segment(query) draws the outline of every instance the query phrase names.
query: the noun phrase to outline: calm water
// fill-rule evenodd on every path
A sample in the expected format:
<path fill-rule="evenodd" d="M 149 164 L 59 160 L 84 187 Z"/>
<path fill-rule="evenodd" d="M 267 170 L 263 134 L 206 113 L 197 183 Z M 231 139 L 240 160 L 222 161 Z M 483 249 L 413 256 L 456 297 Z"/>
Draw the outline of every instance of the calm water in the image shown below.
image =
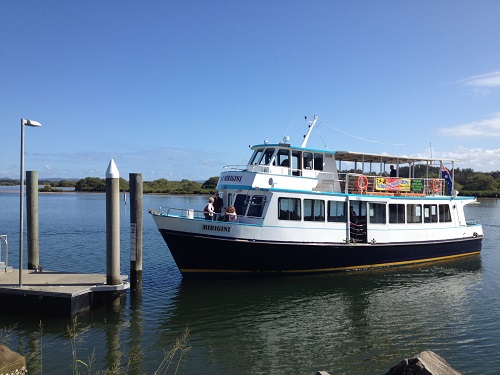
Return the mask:
<path fill-rule="evenodd" d="M 458 260 L 410 267 L 343 273 L 322 276 L 258 279 L 193 281 L 183 280 L 147 210 L 164 206 L 202 208 L 206 199 L 190 197 L 144 196 L 143 267 L 143 291 L 139 294 L 128 293 L 118 313 L 102 307 L 78 316 L 77 328 L 82 341 L 78 343 L 78 358 L 86 362 L 95 349 L 93 372 L 121 364 L 123 374 L 154 373 L 168 350 L 187 327 L 190 331 L 188 344 L 192 347 L 181 364 L 178 374 L 313 374 L 320 369 L 334 374 L 383 374 L 400 360 L 426 350 L 433 350 L 464 374 L 497 374 L 500 363 L 498 355 L 500 348 L 500 202 L 488 199 L 467 208 L 468 219 L 479 219 L 485 226 L 486 237 L 481 255 Z M 106 273 L 105 194 L 56 193 L 39 195 L 40 262 L 47 270 Z M 72 356 L 66 326 L 73 324 L 71 319 L 15 315 L 0 312 L 0 329 L 17 325 L 8 342 L 12 349 L 40 358 L 40 335 L 42 339 L 43 374 L 71 374 Z M 7 234 L 9 241 L 9 265 L 18 266 L 19 207 L 18 188 L 0 188 L 0 234 Z M 121 274 L 129 274 L 129 209 L 122 201 Z M 31 359 L 30 374 L 41 373 L 40 365 Z M 42 336 L 39 327 L 40 320 L 44 326 Z"/>

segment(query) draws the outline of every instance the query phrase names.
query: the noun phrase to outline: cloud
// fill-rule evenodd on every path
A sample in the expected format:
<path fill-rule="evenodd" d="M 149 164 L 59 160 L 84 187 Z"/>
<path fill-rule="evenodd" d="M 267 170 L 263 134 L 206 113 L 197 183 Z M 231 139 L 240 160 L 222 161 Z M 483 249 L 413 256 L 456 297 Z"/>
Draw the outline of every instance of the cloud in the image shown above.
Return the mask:
<path fill-rule="evenodd" d="M 474 76 L 464 79 L 459 82 L 467 86 L 478 88 L 489 88 L 500 87 L 500 71 L 494 71 L 489 73 Z"/>
<path fill-rule="evenodd" d="M 485 96 L 490 94 L 496 89 L 500 88 L 500 71 L 494 71 L 489 73 L 478 75 L 472 76 L 458 81 L 458 83 L 463 85 L 471 89 L 474 94 L 480 96 Z"/>
<path fill-rule="evenodd" d="M 471 168 L 476 171 L 480 171 L 487 172 L 499 170 L 500 160 L 500 148 L 496 149 L 488 149 L 476 148 L 468 149 L 464 147 L 459 147 L 453 151 L 443 152 L 437 152 L 434 156 L 437 158 L 460 160 L 456 167 L 465 168 Z"/>
<path fill-rule="evenodd" d="M 495 113 L 492 117 L 482 120 L 474 121 L 470 123 L 463 124 L 452 127 L 446 128 L 442 128 L 438 129 L 438 134 L 449 137 L 451 136 L 458 137 L 484 136 L 491 137 L 500 137 L 500 113 Z"/>

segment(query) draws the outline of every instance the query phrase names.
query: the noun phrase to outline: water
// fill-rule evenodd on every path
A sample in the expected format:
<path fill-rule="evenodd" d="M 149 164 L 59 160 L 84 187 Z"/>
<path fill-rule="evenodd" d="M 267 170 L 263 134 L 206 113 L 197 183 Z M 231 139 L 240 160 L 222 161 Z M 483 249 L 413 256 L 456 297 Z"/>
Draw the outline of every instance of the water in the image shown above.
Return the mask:
<path fill-rule="evenodd" d="M 120 364 L 123 374 L 153 374 L 167 352 L 187 327 L 189 331 L 188 345 L 192 347 L 179 366 L 178 374 L 313 374 L 320 369 L 335 374 L 383 374 L 400 360 L 427 350 L 433 350 L 464 374 L 498 374 L 500 291 L 499 251 L 500 205 L 495 199 L 466 207 L 468 219 L 483 222 L 486 235 L 481 255 L 417 266 L 342 273 L 318 276 L 226 280 L 183 280 L 147 210 L 161 206 L 202 208 L 207 197 L 181 197 L 145 195 L 144 200 L 143 265 L 143 290 L 139 295 L 128 292 L 119 312 L 100 307 L 77 317 L 77 357 L 85 362 L 95 352 L 92 373 Z M 65 193 L 39 194 L 40 262 L 44 268 L 58 271 L 106 273 L 105 194 Z M 72 371 L 72 354 L 66 327 L 75 325 L 70 318 L 41 317 L 0 312 L 0 329 L 16 326 L 8 340 L 9 347 L 28 356 L 31 373 L 66 374 Z M 1 187 L 0 192 L 0 234 L 7 234 L 9 241 L 9 264 L 18 267 L 19 201 L 18 188 Z M 129 207 L 121 202 L 121 274 L 129 274 Z"/>

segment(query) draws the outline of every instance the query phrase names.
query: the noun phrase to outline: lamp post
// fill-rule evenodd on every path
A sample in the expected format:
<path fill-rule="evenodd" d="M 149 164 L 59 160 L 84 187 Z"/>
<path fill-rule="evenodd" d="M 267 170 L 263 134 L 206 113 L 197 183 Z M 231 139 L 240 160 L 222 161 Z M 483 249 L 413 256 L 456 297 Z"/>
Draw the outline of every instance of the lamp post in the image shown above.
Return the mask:
<path fill-rule="evenodd" d="M 40 127 L 41 125 L 39 122 L 25 119 L 21 119 L 21 144 L 20 179 L 20 229 L 19 252 L 19 287 L 22 288 L 22 279 L 23 257 L 23 222 L 24 200 L 24 127 L 27 126 L 36 127 Z"/>

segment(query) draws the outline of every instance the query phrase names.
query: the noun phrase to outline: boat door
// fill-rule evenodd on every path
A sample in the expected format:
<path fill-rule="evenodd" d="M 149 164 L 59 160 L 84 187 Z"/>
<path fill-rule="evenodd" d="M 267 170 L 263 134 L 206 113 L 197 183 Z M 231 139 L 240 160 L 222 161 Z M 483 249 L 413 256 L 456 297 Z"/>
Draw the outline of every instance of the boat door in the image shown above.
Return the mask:
<path fill-rule="evenodd" d="M 350 207 L 349 206 L 350 234 L 350 238 L 351 242 L 360 242 L 367 243 L 367 203 L 363 201 L 349 201 Z"/>

